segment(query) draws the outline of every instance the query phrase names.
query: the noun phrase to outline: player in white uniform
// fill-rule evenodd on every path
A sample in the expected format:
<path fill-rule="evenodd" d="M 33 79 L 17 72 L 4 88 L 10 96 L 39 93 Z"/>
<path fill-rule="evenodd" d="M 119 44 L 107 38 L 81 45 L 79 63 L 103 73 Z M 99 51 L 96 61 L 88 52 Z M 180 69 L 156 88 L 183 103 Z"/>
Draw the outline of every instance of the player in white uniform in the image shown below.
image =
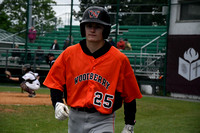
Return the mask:
<path fill-rule="evenodd" d="M 8 77 L 6 78 L 10 78 L 9 79 L 14 81 L 18 81 L 20 82 L 20 86 L 22 89 L 23 90 L 29 93 L 29 95 L 27 96 L 31 97 L 35 97 L 36 93 L 35 94 L 35 90 L 38 90 L 40 87 L 39 77 L 38 73 L 34 73 L 31 71 L 31 67 L 28 63 L 28 65 L 24 65 L 22 68 L 22 73 L 25 74 L 21 77 L 12 77 L 11 74 L 6 76 Z"/>
<path fill-rule="evenodd" d="M 33 90 L 38 90 L 40 87 L 40 83 L 38 79 L 36 78 L 39 76 L 38 73 L 34 73 L 31 71 L 27 72 L 24 76 L 21 77 L 26 81 L 25 83 L 27 87 Z M 31 81 L 33 82 L 28 82 Z"/>

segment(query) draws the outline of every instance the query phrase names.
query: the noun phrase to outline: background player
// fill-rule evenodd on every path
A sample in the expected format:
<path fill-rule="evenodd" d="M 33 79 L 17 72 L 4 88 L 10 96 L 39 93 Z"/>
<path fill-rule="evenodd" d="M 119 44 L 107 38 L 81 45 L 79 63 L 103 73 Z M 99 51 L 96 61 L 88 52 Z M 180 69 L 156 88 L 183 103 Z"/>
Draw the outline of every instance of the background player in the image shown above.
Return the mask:
<path fill-rule="evenodd" d="M 49 64 L 50 68 L 51 68 L 54 63 L 56 59 L 53 53 L 48 53 L 46 56 L 46 62 Z"/>
<path fill-rule="evenodd" d="M 31 65 L 27 64 L 28 65 L 24 65 L 22 68 L 22 72 L 23 76 L 21 77 L 12 77 L 11 73 L 9 71 L 5 71 L 6 77 L 11 80 L 15 81 L 19 81 L 20 82 L 20 86 L 22 89 L 23 90 L 29 93 L 29 95 L 27 96 L 31 97 L 35 97 L 36 95 L 35 90 L 38 90 L 40 87 L 39 77 L 38 73 L 33 73 L 31 70 Z"/>
<path fill-rule="evenodd" d="M 122 101 L 124 102 L 125 124 L 126 124 L 122 132 L 125 133 L 133 133 L 133 128 L 135 123 L 136 103 L 136 98 L 142 98 L 133 70 L 127 57 L 117 49 L 105 40 L 109 36 L 111 27 L 109 14 L 104 8 L 95 6 L 93 7 L 89 7 L 84 13 L 80 25 L 81 35 L 86 38 L 75 45 L 68 47 L 56 60 L 49 72 L 43 84 L 50 88 L 52 104 L 55 108 L 55 115 L 56 119 L 63 120 L 69 117 L 68 126 L 68 132 L 71 133 L 113 133 L 114 129 L 115 111 L 122 106 Z M 67 93 L 66 103 L 71 107 L 70 112 L 65 104 L 63 104 L 62 95 L 65 89 Z"/>

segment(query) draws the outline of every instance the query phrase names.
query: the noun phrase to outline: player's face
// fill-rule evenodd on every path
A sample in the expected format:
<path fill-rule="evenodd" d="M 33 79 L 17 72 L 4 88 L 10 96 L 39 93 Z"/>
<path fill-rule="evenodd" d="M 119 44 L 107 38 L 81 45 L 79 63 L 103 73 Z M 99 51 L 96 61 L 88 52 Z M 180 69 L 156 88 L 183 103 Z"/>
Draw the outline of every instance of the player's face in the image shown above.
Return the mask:
<path fill-rule="evenodd" d="M 54 58 L 54 56 L 50 56 L 49 59 L 51 62 Z"/>
<path fill-rule="evenodd" d="M 87 23 L 85 26 L 86 37 L 87 41 L 96 42 L 104 40 L 103 37 L 103 33 L 102 35 L 104 28 L 104 26 L 100 24 L 96 23 Z"/>

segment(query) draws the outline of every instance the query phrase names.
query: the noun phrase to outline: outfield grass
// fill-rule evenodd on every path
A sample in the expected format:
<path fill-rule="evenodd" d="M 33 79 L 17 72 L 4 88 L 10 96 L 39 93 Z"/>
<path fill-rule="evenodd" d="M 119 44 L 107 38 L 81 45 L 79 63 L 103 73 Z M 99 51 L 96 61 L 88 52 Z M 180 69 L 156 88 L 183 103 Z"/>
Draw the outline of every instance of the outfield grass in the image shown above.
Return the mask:
<path fill-rule="evenodd" d="M 154 97 L 144 97 L 141 99 L 137 100 L 137 113 L 136 118 L 137 122 L 135 126 L 135 133 L 200 133 L 200 102 L 192 102 L 180 100 L 171 99 Z M 53 106 L 47 106 L 41 105 L 36 106 L 18 105 L 0 105 L 0 133 L 63 133 L 67 133 L 67 121 L 59 121 L 54 118 Z M 116 122 L 115 120 L 116 133 L 120 133 L 123 128 L 124 124 L 124 120 L 123 109 L 121 109 L 116 112 Z M 0 91 L 15 91 L 20 92 L 17 88 L 4 87 L 0 87 Z M 38 93 L 48 94 L 50 90 L 46 89 L 41 89 Z"/>
<path fill-rule="evenodd" d="M 7 86 L 3 87 L 5 86 L 0 86 L 0 92 L 21 92 L 21 88 L 20 87 L 12 86 Z M 44 87 L 42 88 L 37 90 L 36 93 L 41 94 L 49 94 L 50 92 L 48 88 Z"/>

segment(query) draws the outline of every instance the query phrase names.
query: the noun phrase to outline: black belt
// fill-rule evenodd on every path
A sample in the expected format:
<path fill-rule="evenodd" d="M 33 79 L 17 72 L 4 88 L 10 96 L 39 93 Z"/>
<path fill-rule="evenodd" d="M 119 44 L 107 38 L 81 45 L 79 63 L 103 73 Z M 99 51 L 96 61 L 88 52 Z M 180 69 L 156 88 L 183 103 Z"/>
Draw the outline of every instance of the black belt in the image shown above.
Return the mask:
<path fill-rule="evenodd" d="M 80 111 L 91 113 L 99 112 L 94 108 L 88 108 L 84 107 L 82 108 L 78 108 L 70 107 L 75 110 Z"/>

